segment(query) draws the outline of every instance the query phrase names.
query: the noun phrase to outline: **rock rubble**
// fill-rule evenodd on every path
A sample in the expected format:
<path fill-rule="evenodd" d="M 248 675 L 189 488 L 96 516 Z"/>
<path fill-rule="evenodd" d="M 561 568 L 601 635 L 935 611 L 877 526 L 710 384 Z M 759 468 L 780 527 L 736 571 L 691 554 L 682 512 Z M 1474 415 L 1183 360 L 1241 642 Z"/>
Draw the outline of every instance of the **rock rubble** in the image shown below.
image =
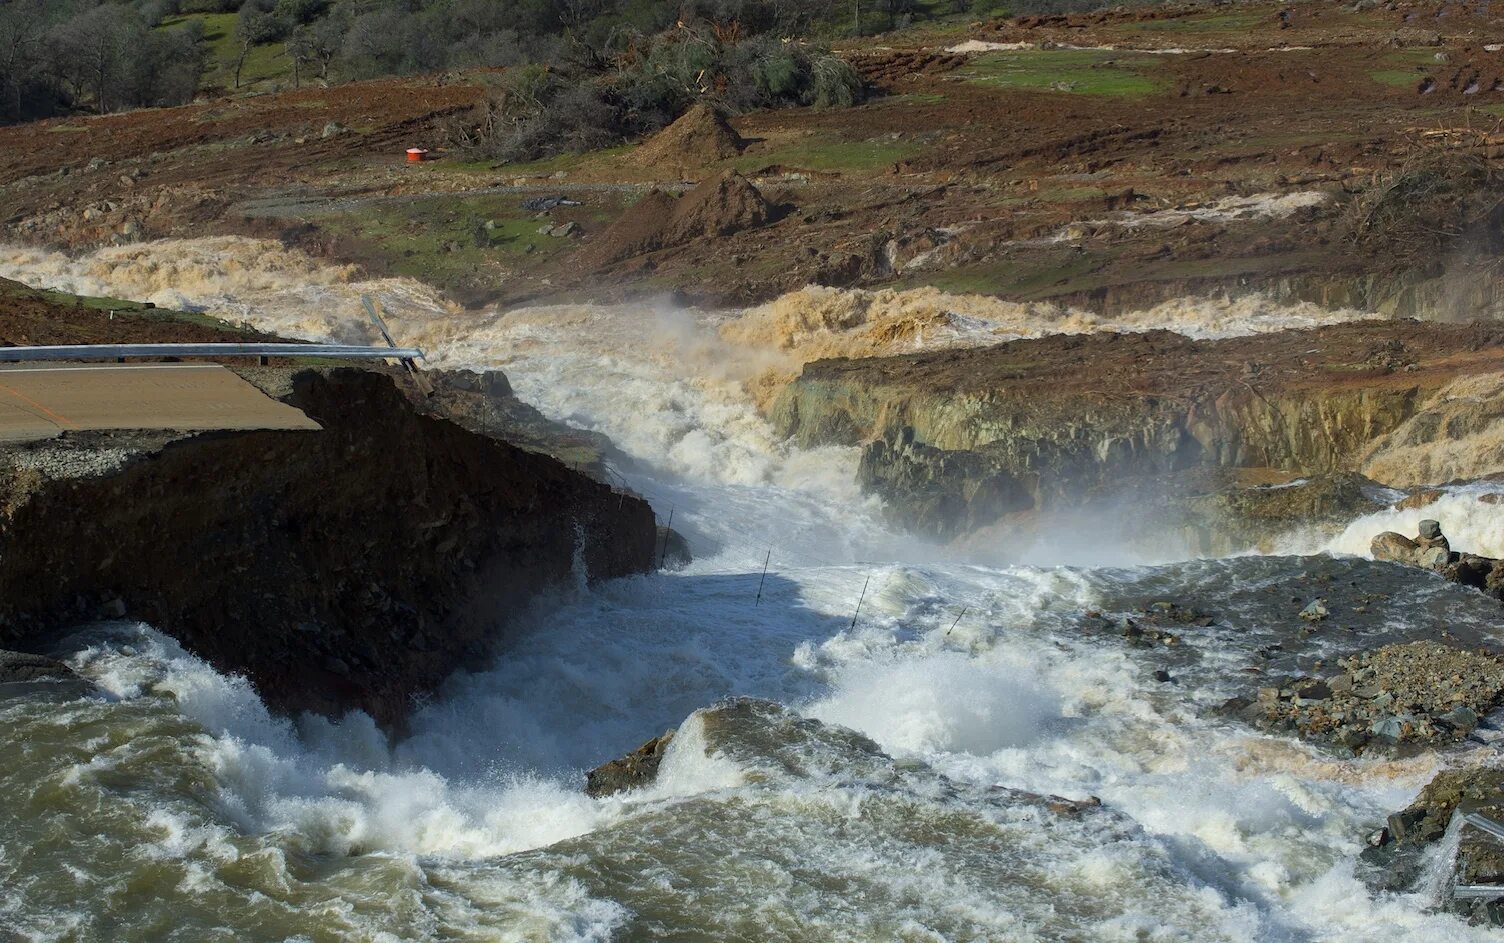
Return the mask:
<path fill-rule="evenodd" d="M 1356 752 L 1406 745 L 1441 745 L 1466 738 L 1478 728 L 1484 716 L 1504 702 L 1504 658 L 1493 652 L 1466 650 L 1430 640 L 1388 645 L 1340 661 L 1343 672 L 1325 677 L 1284 678 L 1259 689 L 1254 699 L 1234 698 L 1223 709 L 1263 729 L 1295 733 L 1306 739 L 1335 744 Z"/>

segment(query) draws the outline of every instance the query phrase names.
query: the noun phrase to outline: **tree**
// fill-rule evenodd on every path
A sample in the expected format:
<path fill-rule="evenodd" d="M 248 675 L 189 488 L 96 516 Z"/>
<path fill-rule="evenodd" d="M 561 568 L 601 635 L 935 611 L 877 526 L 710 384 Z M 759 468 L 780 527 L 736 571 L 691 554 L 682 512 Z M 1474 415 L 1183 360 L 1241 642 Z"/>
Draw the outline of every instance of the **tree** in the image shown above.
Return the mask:
<path fill-rule="evenodd" d="M 235 33 L 240 45 L 234 72 L 234 88 L 240 89 L 243 66 L 251 50 L 255 46 L 275 41 L 287 33 L 287 23 L 259 0 L 249 0 L 238 12 L 236 19 Z"/>
<path fill-rule="evenodd" d="M 79 94 L 92 93 L 97 110 L 105 114 L 118 105 L 116 86 L 126 69 L 126 57 L 141 47 L 146 30 L 128 9 L 114 4 L 107 4 L 91 9 L 59 27 L 52 35 L 55 67 Z"/>
<path fill-rule="evenodd" d="M 41 0 L 17 0 L 0 6 L 0 87 L 4 93 L 6 115 L 13 121 L 23 116 L 23 91 L 39 77 L 44 40 L 47 32 L 48 18 Z"/>
<path fill-rule="evenodd" d="M 316 55 L 312 32 L 305 24 L 295 27 L 284 41 L 284 52 L 292 66 L 294 89 L 300 88 L 303 70 L 306 65 L 315 61 Z"/>
<path fill-rule="evenodd" d="M 195 20 L 173 28 L 146 31 L 133 55 L 127 57 L 119 93 L 121 104 L 152 107 L 182 104 L 192 100 L 198 89 L 206 63 L 206 51 L 202 42 L 204 31 L 201 22 Z"/>

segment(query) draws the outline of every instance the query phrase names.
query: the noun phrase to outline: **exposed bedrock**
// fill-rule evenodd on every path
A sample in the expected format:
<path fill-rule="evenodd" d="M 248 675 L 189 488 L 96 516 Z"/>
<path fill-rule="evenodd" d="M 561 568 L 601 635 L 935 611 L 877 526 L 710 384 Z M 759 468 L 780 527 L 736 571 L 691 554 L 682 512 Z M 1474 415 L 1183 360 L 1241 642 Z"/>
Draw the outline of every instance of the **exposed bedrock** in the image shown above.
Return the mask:
<path fill-rule="evenodd" d="M 1215 341 L 1196 341 L 1167 332 L 1057 336 L 974 349 L 891 357 L 816 361 L 782 392 L 770 411 L 776 427 L 805 447 L 831 443 L 863 446 L 859 475 L 863 486 L 886 499 L 896 519 L 920 533 L 947 540 L 1017 512 L 1079 506 L 1084 500 L 1140 491 L 1142 479 L 1208 468 L 1264 469 L 1299 475 L 1359 473 L 1386 485 L 1407 486 L 1496 472 L 1504 439 L 1500 393 L 1504 382 L 1504 327 L 1386 320 Z"/>
<path fill-rule="evenodd" d="M 141 433 L 89 434 L 0 450 L 0 644 L 39 644 L 56 631 L 99 617 L 140 619 L 170 634 L 221 670 L 244 673 L 276 709 L 335 713 L 361 707 L 386 724 L 398 724 L 415 697 L 505 642 L 523 607 L 547 590 L 583 575 L 596 580 L 649 570 L 654 563 L 655 523 L 650 506 L 549 458 L 417 412 L 385 373 L 343 369 L 262 374 L 256 380 L 321 423 L 322 431 L 259 431 L 179 436 Z"/>

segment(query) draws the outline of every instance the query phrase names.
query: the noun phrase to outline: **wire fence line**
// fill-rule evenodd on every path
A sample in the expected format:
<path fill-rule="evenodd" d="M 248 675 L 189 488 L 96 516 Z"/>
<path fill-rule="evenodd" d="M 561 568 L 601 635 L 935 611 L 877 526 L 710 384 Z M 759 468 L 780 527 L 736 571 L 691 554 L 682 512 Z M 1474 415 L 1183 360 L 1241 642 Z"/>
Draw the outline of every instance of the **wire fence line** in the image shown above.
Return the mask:
<path fill-rule="evenodd" d="M 749 605 L 756 606 L 762 602 L 768 572 L 790 564 L 804 568 L 847 569 L 852 571 L 852 615 L 847 631 L 853 630 L 859 622 L 863 603 L 870 596 L 880 595 L 894 576 L 891 568 L 881 585 L 869 593 L 873 576 L 888 565 L 851 560 L 841 561 L 824 558 L 784 545 L 770 536 L 766 539 L 693 538 L 682 531 L 674 531 L 683 541 L 693 559 L 715 558 L 733 569 L 759 575 L 756 591 L 750 595 Z M 607 464 L 604 472 L 619 492 L 639 496 L 648 502 L 660 526 L 669 531 L 680 508 L 675 494 L 642 482 L 631 482 Z M 661 565 L 667 556 L 669 535 L 666 531 L 654 555 Z M 954 629 L 970 607 L 963 606 L 950 628 Z"/>

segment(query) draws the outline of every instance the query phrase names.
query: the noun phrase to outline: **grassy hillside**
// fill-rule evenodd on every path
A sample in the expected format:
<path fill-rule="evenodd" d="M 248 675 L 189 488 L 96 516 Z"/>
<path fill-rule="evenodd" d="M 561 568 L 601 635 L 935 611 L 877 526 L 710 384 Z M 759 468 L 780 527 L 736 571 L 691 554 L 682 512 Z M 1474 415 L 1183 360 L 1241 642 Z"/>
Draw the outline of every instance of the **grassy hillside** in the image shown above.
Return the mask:
<path fill-rule="evenodd" d="M 235 66 L 241 52 L 241 45 L 235 35 L 236 13 L 195 13 L 166 17 L 159 28 L 171 28 L 195 20 L 203 23 L 205 44 L 208 50 L 208 68 L 203 81 L 206 86 L 235 90 Z M 281 42 L 252 47 L 242 68 L 240 90 L 265 91 L 280 87 L 292 87 L 292 66 L 285 53 Z"/>

